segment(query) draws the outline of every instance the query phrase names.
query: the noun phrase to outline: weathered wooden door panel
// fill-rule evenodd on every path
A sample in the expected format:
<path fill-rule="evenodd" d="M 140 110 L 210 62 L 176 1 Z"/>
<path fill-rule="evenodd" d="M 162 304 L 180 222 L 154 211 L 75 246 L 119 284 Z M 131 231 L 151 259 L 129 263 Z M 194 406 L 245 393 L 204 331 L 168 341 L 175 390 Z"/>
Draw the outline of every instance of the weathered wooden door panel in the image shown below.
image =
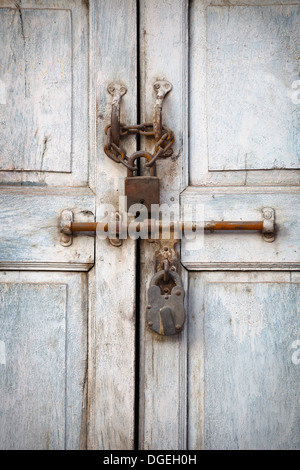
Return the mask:
<path fill-rule="evenodd" d="M 269 207 L 275 210 L 276 235 L 274 243 L 266 243 L 261 233 L 245 232 L 212 233 L 206 232 L 198 247 L 194 246 L 189 251 L 189 245 L 184 241 L 182 245 L 181 260 L 186 268 L 198 270 L 231 269 L 241 269 L 282 270 L 299 269 L 300 265 L 299 242 L 299 226 L 300 200 L 299 187 L 254 187 L 240 187 L 236 188 L 228 187 L 215 188 L 190 187 L 180 195 L 182 205 L 199 206 L 203 212 L 205 220 L 252 221 L 263 221 L 262 209 Z"/>
<path fill-rule="evenodd" d="M 87 274 L 49 273 L 7 272 L 0 272 L 0 386 L 1 390 L 0 405 L 0 449 L 78 449 L 86 447 L 87 328 Z"/>
<path fill-rule="evenodd" d="M 189 274 L 188 379 L 188 444 L 191 449 L 291 449 L 300 447 L 299 422 L 300 411 L 297 396 L 300 369 L 292 360 L 294 342 L 299 339 L 299 284 L 295 273 L 281 271 L 299 270 L 299 188 L 293 185 L 299 183 L 299 105 L 293 100 L 293 85 L 299 74 L 298 48 L 299 44 L 300 2 L 250 2 L 234 2 L 229 6 L 222 2 L 201 0 L 190 3 L 190 78 L 191 82 L 190 119 L 190 186 L 182 195 L 182 204 L 202 204 L 205 220 L 260 220 L 263 207 L 273 207 L 276 215 L 276 237 L 274 243 L 266 243 L 259 233 L 207 233 L 199 250 L 189 251 L 183 247 L 182 260 L 187 269 L 198 271 Z"/>
<path fill-rule="evenodd" d="M 152 120 L 155 95 L 152 84 L 159 79 L 165 79 L 172 82 L 173 88 L 164 101 L 163 121 L 175 133 L 174 154 L 171 158 L 157 159 L 157 173 L 160 178 L 160 202 L 170 205 L 178 203 L 181 189 L 185 187 L 188 168 L 187 158 L 188 154 L 187 103 L 188 94 L 187 43 L 187 31 L 188 2 L 180 0 L 176 1 L 142 0 L 140 4 L 140 33 L 141 101 L 141 122 L 148 122 Z M 141 300 L 140 311 L 141 315 L 140 356 L 140 439 L 139 444 L 141 449 L 185 449 L 186 442 L 186 331 L 178 338 L 159 338 L 146 327 L 145 311 L 148 304 L 147 289 L 154 274 L 154 260 L 157 244 L 142 240 L 141 245 Z M 152 152 L 154 142 L 144 141 L 145 148 Z"/>
<path fill-rule="evenodd" d="M 282 168 L 288 169 L 299 168 L 299 161 L 300 150 L 298 134 L 300 115 L 299 106 L 291 100 L 293 92 L 291 86 L 293 82 L 299 79 L 299 27 L 300 5 L 284 2 L 267 5 L 268 2 L 252 2 L 232 6 L 220 5 L 213 5 L 210 1 L 206 10 L 206 23 L 207 35 L 206 39 L 207 55 L 206 59 L 207 75 L 207 117 L 208 165 L 209 171 L 240 170 L 252 170 Z M 228 109 L 231 116 L 228 120 Z"/>
<path fill-rule="evenodd" d="M 118 249 L 105 240 L 98 240 L 85 234 L 74 235 L 72 246 L 64 247 L 60 244 L 59 221 L 62 209 L 70 209 L 78 221 L 91 221 L 105 213 L 104 203 L 113 204 L 118 208 L 118 195 L 123 192 L 121 181 L 127 170 L 108 159 L 104 152 L 105 129 L 110 120 L 111 100 L 106 88 L 110 83 L 121 82 L 128 88 L 121 117 L 129 123 L 137 123 L 137 20 L 135 0 L 102 0 L 98 2 L 75 0 L 23 0 L 19 2 L 0 0 L 0 208 L 1 232 L 0 269 L 7 271 L 5 279 L 10 279 L 9 294 L 3 301 L 5 328 L 17 329 L 20 322 L 24 328 L 25 368 L 17 355 L 12 356 L 13 338 L 7 337 L 6 358 L 10 368 L 1 370 L 6 388 L 15 376 L 16 391 L 10 400 L 0 402 L 3 420 L 8 423 L 12 400 L 18 401 L 17 413 L 11 417 L 10 426 L 1 436 L 3 447 L 34 448 L 94 448 L 129 449 L 133 447 L 134 434 L 135 366 L 135 241 L 128 240 Z M 90 392 L 88 417 L 87 445 L 85 441 L 85 404 L 82 369 L 86 366 L 87 344 L 84 340 L 86 316 L 87 294 L 89 298 L 89 363 L 87 372 Z M 52 364 L 51 350 L 43 349 L 44 335 L 50 346 L 57 332 L 57 356 Z M 35 434 L 25 435 L 32 420 L 30 414 L 34 405 Z M 83 293 L 79 280 L 88 277 L 89 293 Z M 31 394 L 34 384 L 43 381 L 35 401 Z M 36 299 L 32 313 L 28 312 L 28 300 L 21 304 L 23 298 Z M 42 318 L 48 318 L 54 327 L 46 331 Z M 30 375 L 29 361 L 38 361 L 42 368 L 34 367 Z M 19 308 L 21 319 L 14 314 L 12 304 Z M 33 349 L 34 338 L 38 346 L 39 360 Z M 136 148 L 133 140 L 127 150 L 133 152 Z M 88 274 L 67 273 L 67 271 L 89 271 Z M 70 321 L 76 317 L 79 323 L 76 329 Z M 69 383 L 70 391 L 64 392 L 63 383 Z M 13 440 L 14 429 L 18 424 L 22 423 Z M 70 365 L 68 357 L 74 355 L 74 364 Z M 52 365 L 51 373 L 48 377 L 45 371 Z M 14 302 L 18 292 L 20 305 Z M 68 351 L 65 363 L 63 351 Z"/>
<path fill-rule="evenodd" d="M 60 216 L 64 209 L 72 210 L 76 220 L 95 220 L 95 196 L 89 186 L 89 169 L 93 164 L 93 153 L 89 153 L 89 47 L 87 2 L 58 0 L 28 1 L 17 2 L 1 0 L 0 5 L 0 220 L 1 229 L 0 258 L 0 346 L 1 350 L 0 379 L 1 384 L 0 413 L 0 449 L 78 449 L 87 447 L 87 399 L 86 395 L 87 371 L 88 274 L 83 272 L 91 269 L 94 264 L 94 237 L 74 237 L 72 246 L 64 247 L 60 244 Z"/>
<path fill-rule="evenodd" d="M 300 2 L 287 0 L 280 2 L 254 0 L 232 1 L 230 6 L 221 1 L 205 0 L 191 1 L 190 16 L 190 111 L 190 185 L 241 186 L 283 184 L 299 184 L 299 175 L 294 170 L 299 169 L 299 138 L 298 134 L 300 111 L 294 84 L 299 78 L 299 30 Z"/>
<path fill-rule="evenodd" d="M 2 241 L 0 247 L 0 268 L 8 270 L 24 269 L 30 270 L 88 271 L 94 265 L 94 236 L 88 236 L 82 237 L 74 235 L 72 245 L 67 248 L 61 245 L 60 222 L 61 212 L 66 209 L 72 210 L 75 221 L 94 221 L 95 205 L 94 196 L 89 188 L 57 188 L 31 187 L 24 189 L 24 187 L 12 187 L 2 186 L 0 190 L 0 217 Z"/>
<path fill-rule="evenodd" d="M 291 449 L 300 447 L 299 423 L 300 411 L 298 401 L 299 366 L 293 359 L 300 332 L 298 311 L 299 291 L 299 244 L 299 100 L 295 100 L 295 86 L 299 76 L 299 44 L 300 2 L 247 0 L 202 0 L 170 2 L 141 1 L 141 25 L 144 33 L 140 36 L 143 93 L 142 110 L 151 95 L 151 78 L 165 77 L 175 85 L 166 102 L 165 120 L 175 132 L 177 147 L 172 161 L 163 161 L 158 165 L 163 203 L 176 202 L 180 192 L 181 203 L 201 207 L 204 220 L 261 220 L 263 207 L 274 208 L 276 216 L 276 237 L 274 243 L 266 243 L 260 233 L 205 233 L 201 243 L 193 247 L 183 242 L 181 248 L 182 271 L 186 288 L 187 326 L 180 338 L 160 338 L 144 330 L 144 316 L 141 325 L 141 414 L 140 447 L 147 449 Z M 147 306 L 146 288 L 153 273 L 154 246 L 145 242 L 142 246 L 141 307 L 143 316 Z M 173 67 L 182 74 L 179 82 Z"/>
<path fill-rule="evenodd" d="M 0 97 L 0 166 L 2 183 L 18 183 L 36 185 L 86 185 L 88 181 L 88 100 L 89 66 L 88 15 L 87 3 L 79 0 L 45 0 L 38 2 L 31 0 L 16 2 L 9 0 L 0 0 L 0 35 L 1 39 L 0 58 Z"/>
<path fill-rule="evenodd" d="M 226 277 L 221 273 L 191 273 L 189 277 L 189 307 L 191 315 L 189 325 L 189 447 L 195 449 L 298 449 L 300 445 L 300 412 L 298 396 L 300 369 L 294 359 L 295 345 L 300 336 L 299 307 L 299 283 L 295 274 L 285 273 L 226 273 Z"/>

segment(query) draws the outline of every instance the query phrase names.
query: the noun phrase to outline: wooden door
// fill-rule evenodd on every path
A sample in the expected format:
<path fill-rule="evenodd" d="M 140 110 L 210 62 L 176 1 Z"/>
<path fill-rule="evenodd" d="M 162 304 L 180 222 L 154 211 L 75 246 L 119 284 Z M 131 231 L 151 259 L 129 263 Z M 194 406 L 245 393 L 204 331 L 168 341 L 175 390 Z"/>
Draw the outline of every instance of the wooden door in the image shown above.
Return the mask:
<path fill-rule="evenodd" d="M 299 406 L 297 401 L 299 328 L 296 306 L 299 278 L 298 236 L 299 103 L 296 93 L 299 74 L 299 2 L 242 1 L 188 0 L 100 0 L 96 2 L 56 0 L 0 1 L 1 46 L 0 51 L 0 190 L 1 206 L 0 289 L 1 294 L 0 335 L 1 408 L 0 448 L 41 449 L 133 449 L 138 425 L 140 449 L 299 448 Z M 276 242 L 267 244 L 259 234 L 206 234 L 203 248 L 193 252 L 182 242 L 182 275 L 186 291 L 187 322 L 183 333 L 175 338 L 159 338 L 145 328 L 146 292 L 153 273 L 155 244 L 142 240 L 139 249 L 139 286 L 136 281 L 136 242 L 128 239 L 118 249 L 105 240 L 85 234 L 76 236 L 67 248 L 60 243 L 59 218 L 64 209 L 72 210 L 76 221 L 100 220 L 108 203 L 117 207 L 127 169 L 108 159 L 104 152 L 105 128 L 110 121 L 111 99 L 106 86 L 119 81 L 129 89 L 122 102 L 121 122 L 152 121 L 154 93 L 153 84 L 156 79 L 168 79 L 174 86 L 164 105 L 164 121 L 176 134 L 174 157 L 158 162 L 162 204 L 197 203 L 203 205 L 206 219 L 257 220 L 263 207 L 273 207 L 276 213 Z M 134 140 L 126 148 L 129 154 L 137 148 Z"/>
<path fill-rule="evenodd" d="M 110 121 L 111 98 L 106 87 L 114 81 L 123 81 L 128 87 L 124 119 L 135 122 L 136 118 L 136 6 L 134 1 L 109 1 L 89 2 L 78 0 L 24 0 L 19 2 L 0 0 L 0 219 L 1 223 L 0 248 L 0 448 L 7 449 L 129 449 L 133 447 L 134 426 L 135 296 L 135 244 L 129 240 L 118 250 L 106 240 L 96 240 L 93 235 L 74 235 L 72 245 L 61 245 L 60 219 L 63 209 L 71 210 L 76 221 L 92 221 L 101 216 L 105 203 L 117 202 L 119 181 L 127 172 L 108 160 L 103 150 L 106 124 Z M 121 11 L 124 16 L 122 24 L 116 22 Z"/>
<path fill-rule="evenodd" d="M 300 371 L 298 358 L 300 333 L 299 312 L 299 141 L 299 124 L 300 110 L 297 92 L 299 83 L 299 48 L 300 2 L 250 1 L 195 0 L 190 2 L 141 1 L 141 40 L 142 92 L 146 113 L 151 97 L 151 83 L 156 75 L 172 81 L 173 89 L 165 103 L 165 120 L 175 133 L 177 145 L 173 160 L 158 162 L 158 174 L 162 180 L 162 202 L 176 201 L 180 192 L 181 204 L 198 204 L 203 207 L 205 220 L 261 220 L 263 207 L 272 207 L 276 214 L 276 237 L 274 243 L 266 243 L 260 233 L 205 233 L 203 245 L 194 250 L 183 241 L 181 248 L 182 273 L 186 290 L 187 323 L 183 334 L 177 338 L 159 337 L 145 329 L 144 317 L 141 323 L 140 448 L 147 449 L 294 449 L 300 447 L 299 418 L 299 387 Z M 142 316 L 147 306 L 146 288 L 153 273 L 154 246 L 143 241 L 141 267 L 142 273 L 141 310 Z"/>

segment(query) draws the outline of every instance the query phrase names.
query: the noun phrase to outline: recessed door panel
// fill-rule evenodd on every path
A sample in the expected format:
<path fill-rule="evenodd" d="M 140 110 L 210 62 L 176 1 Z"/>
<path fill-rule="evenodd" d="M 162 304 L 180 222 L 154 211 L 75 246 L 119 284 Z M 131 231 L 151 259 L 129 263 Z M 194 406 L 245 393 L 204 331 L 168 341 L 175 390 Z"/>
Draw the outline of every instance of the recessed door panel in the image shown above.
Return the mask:
<path fill-rule="evenodd" d="M 299 422 L 300 408 L 297 400 L 300 376 L 299 362 L 296 355 L 300 337 L 299 306 L 299 283 L 289 283 L 289 275 L 277 273 L 237 273 L 224 276 L 220 273 L 193 274 L 190 277 L 190 351 L 191 357 L 189 373 L 190 388 L 190 424 L 189 428 L 191 448 L 220 449 L 297 449 L 300 445 Z"/>
<path fill-rule="evenodd" d="M 0 400 L 0 449 L 73 449 L 84 448 L 86 444 L 85 390 L 87 351 L 87 283 L 85 274 L 32 273 L 2 272 L 0 276 L 0 343 L 1 347 L 0 368 L 1 395 Z"/>
<path fill-rule="evenodd" d="M 284 168 L 288 169 L 299 168 L 300 143 L 298 130 L 300 122 L 300 107 L 293 99 L 292 84 L 299 79 L 299 51 L 300 5 L 276 5 L 248 6 L 208 6 L 207 12 L 207 93 L 209 171 L 250 170 Z"/>

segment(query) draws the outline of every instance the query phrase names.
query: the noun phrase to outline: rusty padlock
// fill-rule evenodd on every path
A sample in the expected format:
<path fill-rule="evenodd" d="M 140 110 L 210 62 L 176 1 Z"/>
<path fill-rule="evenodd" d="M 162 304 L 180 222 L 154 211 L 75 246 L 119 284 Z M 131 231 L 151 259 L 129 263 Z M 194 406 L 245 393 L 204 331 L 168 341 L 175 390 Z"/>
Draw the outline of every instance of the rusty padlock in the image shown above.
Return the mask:
<path fill-rule="evenodd" d="M 127 206 L 128 211 L 133 204 L 143 204 L 147 208 L 149 215 L 151 212 L 151 205 L 155 204 L 159 205 L 160 201 L 159 184 L 159 179 L 156 175 L 156 166 L 155 164 L 150 168 L 150 172 L 149 176 L 134 176 L 133 172 L 129 168 L 127 171 L 127 177 L 125 180 L 125 196 L 127 196 Z M 145 158 L 149 163 L 153 158 L 150 153 L 143 151 L 136 152 L 129 158 L 128 163 L 132 167 L 138 158 Z"/>
<path fill-rule="evenodd" d="M 148 303 L 146 315 L 146 320 L 150 329 L 159 334 L 165 336 L 170 336 L 178 334 L 181 332 L 186 318 L 186 314 L 184 306 L 184 295 L 185 295 L 180 276 L 176 272 L 170 271 L 169 274 L 176 284 L 173 288 L 170 295 L 162 294 L 161 290 L 158 284 L 164 277 L 164 271 L 160 271 L 155 274 L 151 281 L 148 293 Z"/>

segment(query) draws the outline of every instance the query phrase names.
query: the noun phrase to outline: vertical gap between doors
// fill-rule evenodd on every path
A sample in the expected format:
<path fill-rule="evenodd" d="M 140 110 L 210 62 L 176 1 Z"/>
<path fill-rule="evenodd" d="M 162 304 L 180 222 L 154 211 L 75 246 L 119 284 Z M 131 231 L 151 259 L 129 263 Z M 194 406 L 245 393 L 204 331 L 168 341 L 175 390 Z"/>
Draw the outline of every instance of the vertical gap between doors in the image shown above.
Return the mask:
<path fill-rule="evenodd" d="M 140 269 L 140 238 L 136 242 L 136 272 L 135 295 L 135 313 L 136 317 L 135 326 L 135 382 L 134 427 L 134 449 L 139 450 L 139 418 L 140 396 L 140 274 L 141 276 Z M 141 117 L 141 108 L 140 83 L 141 79 L 140 58 L 140 5 L 139 0 L 136 0 L 136 29 L 137 39 L 136 37 L 137 45 L 137 86 L 137 122 L 140 123 Z M 138 133 L 136 143 L 138 150 L 140 147 L 140 136 Z"/>

